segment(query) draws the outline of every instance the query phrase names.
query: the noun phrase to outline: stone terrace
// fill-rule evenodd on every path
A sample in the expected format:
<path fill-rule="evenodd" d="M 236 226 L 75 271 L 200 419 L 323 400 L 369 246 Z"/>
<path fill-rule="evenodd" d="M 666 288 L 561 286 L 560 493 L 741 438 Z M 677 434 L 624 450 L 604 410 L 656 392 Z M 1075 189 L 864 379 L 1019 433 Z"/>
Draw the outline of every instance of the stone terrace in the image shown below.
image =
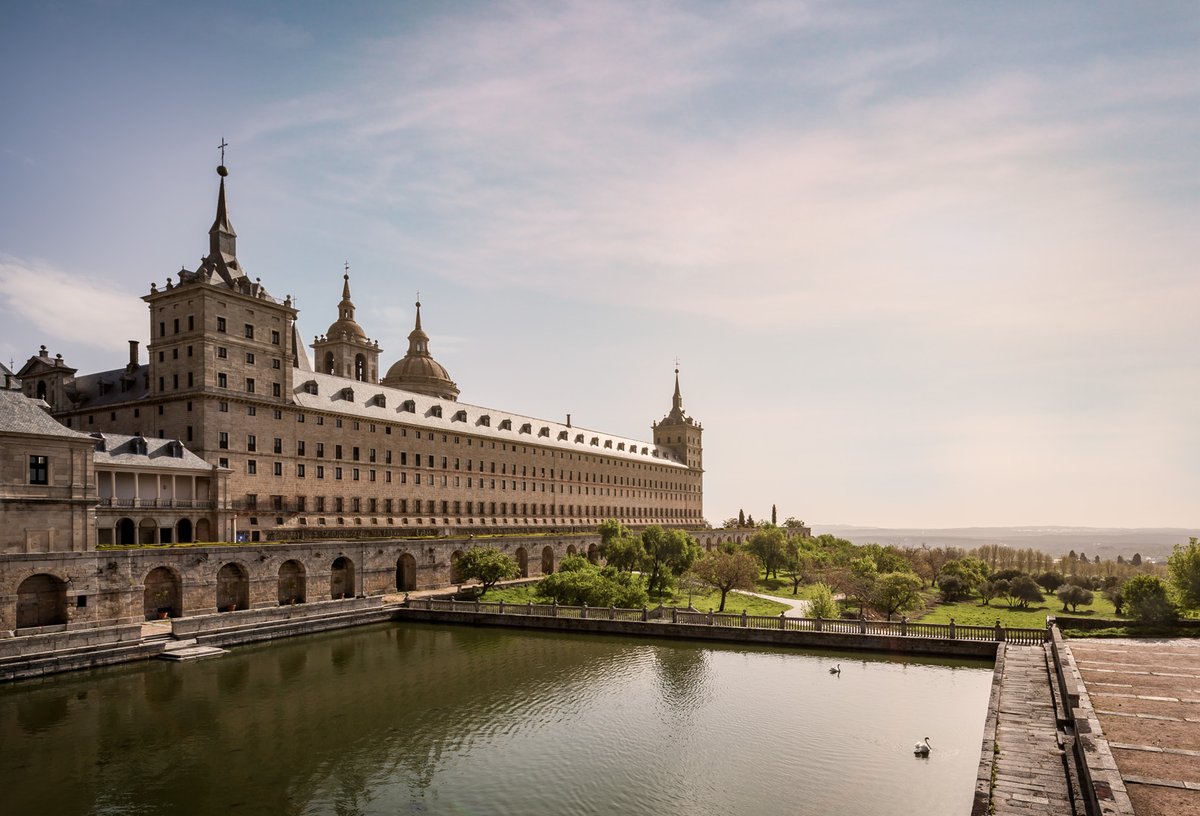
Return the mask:
<path fill-rule="evenodd" d="M 1200 816 L 1200 640 L 1072 640 L 1069 645 L 1122 777 L 1137 816 Z"/>

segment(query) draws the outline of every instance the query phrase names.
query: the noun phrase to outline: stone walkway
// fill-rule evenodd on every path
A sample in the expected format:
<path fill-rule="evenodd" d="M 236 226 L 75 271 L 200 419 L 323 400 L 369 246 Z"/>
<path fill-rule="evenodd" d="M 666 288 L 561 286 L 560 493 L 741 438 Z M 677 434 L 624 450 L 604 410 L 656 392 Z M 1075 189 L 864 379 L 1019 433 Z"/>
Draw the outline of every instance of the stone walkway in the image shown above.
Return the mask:
<path fill-rule="evenodd" d="M 993 797 L 996 814 L 1017 814 L 1055 816 L 1068 816 L 1073 813 L 1062 750 L 1058 740 L 1057 721 L 1050 689 L 1050 677 L 1045 649 L 1041 646 L 1010 646 L 1006 647 L 1004 673 L 1001 682 L 998 732 L 999 752 Z"/>
<path fill-rule="evenodd" d="M 785 613 L 797 617 L 807 617 L 807 613 L 810 601 L 802 599 L 797 599 L 793 600 L 784 597 L 742 590 L 732 590 L 736 594 L 752 596 L 780 603 L 789 605 L 790 609 Z"/>

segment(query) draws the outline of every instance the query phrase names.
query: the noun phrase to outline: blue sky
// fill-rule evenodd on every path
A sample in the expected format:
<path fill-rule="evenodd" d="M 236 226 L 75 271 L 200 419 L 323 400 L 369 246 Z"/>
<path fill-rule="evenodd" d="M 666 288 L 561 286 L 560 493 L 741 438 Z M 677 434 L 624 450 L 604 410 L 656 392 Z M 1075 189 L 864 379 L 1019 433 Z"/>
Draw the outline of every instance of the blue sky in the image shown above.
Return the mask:
<path fill-rule="evenodd" d="M 1200 490 L 1200 8 L 1194 3 L 523 3 L 167 4 L 116 1 L 24 4 L 5 9 L 0 27 L 0 104 L 0 356 L 20 363 L 44 343 L 83 372 L 121 365 L 126 341 L 149 335 L 142 293 L 205 253 L 215 198 L 218 142 L 228 139 L 230 209 L 244 266 L 274 294 L 296 296 L 307 338 L 334 321 L 344 261 L 349 261 L 359 320 L 392 362 L 404 353 L 417 289 L 432 350 L 460 385 L 463 400 L 643 438 L 670 406 L 673 358 L 680 357 L 685 408 L 705 425 L 706 514 L 714 524 L 742 509 L 821 522 L 908 526 L 1008 525 L 1195 526 Z"/>

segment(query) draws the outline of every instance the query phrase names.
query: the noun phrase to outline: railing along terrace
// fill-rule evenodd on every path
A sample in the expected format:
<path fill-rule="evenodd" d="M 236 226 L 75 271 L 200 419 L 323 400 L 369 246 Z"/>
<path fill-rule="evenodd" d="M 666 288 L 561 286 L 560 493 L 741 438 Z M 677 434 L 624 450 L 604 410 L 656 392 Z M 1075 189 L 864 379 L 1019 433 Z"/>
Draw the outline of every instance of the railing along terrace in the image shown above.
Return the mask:
<path fill-rule="evenodd" d="M 690 626 L 716 626 L 726 628 L 746 628 L 902 637 L 1002 642 L 1018 645 L 1039 645 L 1047 640 L 1047 629 L 1004 627 L 997 621 L 995 626 L 958 625 L 952 619 L 948 624 L 868 620 L 864 618 L 846 619 L 799 618 L 784 615 L 768 616 L 718 612 L 670 607 L 644 608 L 638 609 L 547 604 L 443 600 L 427 598 L 408 600 L 404 603 L 409 608 L 458 613 L 475 613 L 638 622 L 656 620 Z"/>

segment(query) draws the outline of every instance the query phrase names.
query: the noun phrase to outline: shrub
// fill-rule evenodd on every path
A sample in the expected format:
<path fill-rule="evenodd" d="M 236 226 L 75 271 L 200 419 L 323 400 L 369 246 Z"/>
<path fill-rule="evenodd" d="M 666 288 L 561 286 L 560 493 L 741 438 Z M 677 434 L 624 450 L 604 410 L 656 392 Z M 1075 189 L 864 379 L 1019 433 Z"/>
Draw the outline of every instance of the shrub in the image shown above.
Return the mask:
<path fill-rule="evenodd" d="M 1168 597 L 1166 585 L 1157 577 L 1143 574 L 1132 577 L 1124 585 L 1121 591 L 1130 614 L 1142 623 L 1171 623 L 1177 618 L 1177 610 Z"/>
<path fill-rule="evenodd" d="M 1036 577 L 1036 581 L 1042 588 L 1049 592 L 1054 592 L 1064 585 L 1064 579 L 1059 573 L 1052 571 L 1047 571 Z"/>
<path fill-rule="evenodd" d="M 811 597 L 808 610 L 809 617 L 818 618 L 837 618 L 840 613 L 838 605 L 834 599 L 832 590 L 828 585 L 819 582 L 813 585 L 810 593 Z"/>
<path fill-rule="evenodd" d="M 1059 588 L 1056 594 L 1057 598 L 1063 605 L 1063 612 L 1067 611 L 1069 604 L 1072 612 L 1076 611 L 1079 604 L 1089 605 L 1095 600 L 1092 592 L 1079 586 L 1071 584 L 1065 584 Z"/>

